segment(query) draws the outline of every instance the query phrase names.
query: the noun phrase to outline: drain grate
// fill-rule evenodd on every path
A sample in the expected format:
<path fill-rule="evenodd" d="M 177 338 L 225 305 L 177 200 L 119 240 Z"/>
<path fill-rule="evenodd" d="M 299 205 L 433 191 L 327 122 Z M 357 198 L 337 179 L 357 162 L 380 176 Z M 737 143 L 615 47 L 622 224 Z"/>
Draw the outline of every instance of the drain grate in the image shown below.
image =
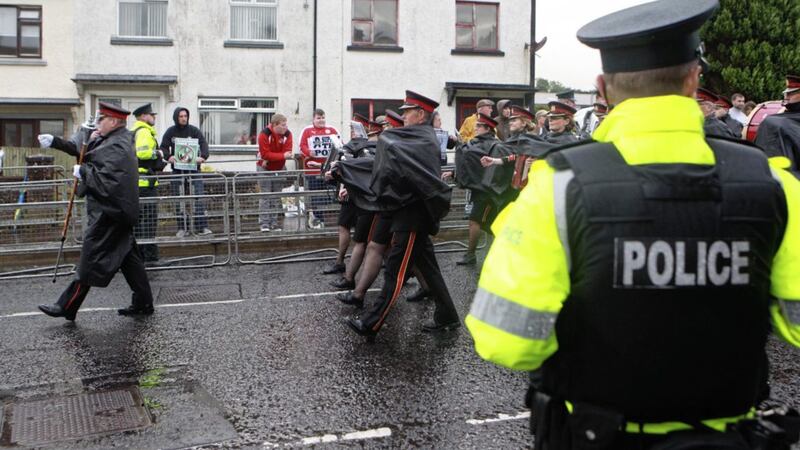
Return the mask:
<path fill-rule="evenodd" d="M 137 387 L 133 386 L 127 388 L 81 394 L 34 401 L 28 401 L 9 405 L 6 424 L 10 428 L 10 445 L 33 446 L 94 436 L 111 433 L 141 429 L 151 424 L 150 417 L 143 404 L 142 397 Z M 9 436 L 4 428 L 3 437 Z"/>
<path fill-rule="evenodd" d="M 212 301 L 242 299 L 241 284 L 215 284 L 209 285 L 173 286 L 160 288 L 156 302 L 161 304 L 194 303 Z"/>

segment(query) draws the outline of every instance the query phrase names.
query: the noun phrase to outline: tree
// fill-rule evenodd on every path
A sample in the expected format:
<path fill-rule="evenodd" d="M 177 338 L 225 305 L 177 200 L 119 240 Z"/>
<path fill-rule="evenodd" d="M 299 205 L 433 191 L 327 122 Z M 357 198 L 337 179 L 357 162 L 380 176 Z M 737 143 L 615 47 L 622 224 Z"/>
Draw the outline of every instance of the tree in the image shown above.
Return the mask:
<path fill-rule="evenodd" d="M 800 27 L 800 0 L 720 0 L 721 10 L 700 30 L 706 49 L 706 58 L 711 66 L 709 72 L 703 76 L 703 84 L 709 89 L 729 97 L 736 91 L 757 102 L 782 98 L 781 93 L 785 86 L 785 75 L 800 73 L 800 41 L 797 36 L 797 31 Z"/>
<path fill-rule="evenodd" d="M 537 77 L 535 87 L 538 92 L 562 92 L 570 89 L 561 83 L 557 81 L 553 80 L 549 80 Z"/>

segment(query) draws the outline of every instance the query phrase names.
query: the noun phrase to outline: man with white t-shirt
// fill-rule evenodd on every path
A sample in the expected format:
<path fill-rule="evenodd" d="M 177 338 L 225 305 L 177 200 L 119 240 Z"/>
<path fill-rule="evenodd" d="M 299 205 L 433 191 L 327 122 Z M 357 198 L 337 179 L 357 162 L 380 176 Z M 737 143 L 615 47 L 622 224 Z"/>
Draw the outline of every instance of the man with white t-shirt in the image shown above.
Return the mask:
<path fill-rule="evenodd" d="M 300 148 L 303 160 L 303 168 L 305 172 L 305 191 L 316 191 L 325 189 L 325 183 L 323 178 L 320 174 L 320 169 L 334 149 L 334 143 L 340 143 L 341 139 L 337 130 L 333 127 L 326 126 L 325 112 L 321 109 L 315 109 L 312 124 L 303 129 L 300 139 Z M 311 198 L 308 224 L 310 228 L 318 229 L 324 227 L 324 216 L 319 210 L 326 202 L 324 196 L 316 195 Z"/>

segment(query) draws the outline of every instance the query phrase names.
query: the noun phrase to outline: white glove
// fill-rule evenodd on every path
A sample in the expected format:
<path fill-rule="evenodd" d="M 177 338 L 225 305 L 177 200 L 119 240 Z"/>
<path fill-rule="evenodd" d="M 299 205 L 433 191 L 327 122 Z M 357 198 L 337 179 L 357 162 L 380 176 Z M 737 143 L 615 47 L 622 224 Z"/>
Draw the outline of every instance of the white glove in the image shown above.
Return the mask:
<path fill-rule="evenodd" d="M 81 180 L 82 178 L 80 172 L 80 168 L 81 166 L 76 164 L 73 168 L 73 176 L 78 179 Z"/>
<path fill-rule="evenodd" d="M 54 139 L 53 135 L 47 134 L 41 134 L 37 136 L 41 148 L 47 148 L 51 147 L 52 143 L 53 143 Z"/>

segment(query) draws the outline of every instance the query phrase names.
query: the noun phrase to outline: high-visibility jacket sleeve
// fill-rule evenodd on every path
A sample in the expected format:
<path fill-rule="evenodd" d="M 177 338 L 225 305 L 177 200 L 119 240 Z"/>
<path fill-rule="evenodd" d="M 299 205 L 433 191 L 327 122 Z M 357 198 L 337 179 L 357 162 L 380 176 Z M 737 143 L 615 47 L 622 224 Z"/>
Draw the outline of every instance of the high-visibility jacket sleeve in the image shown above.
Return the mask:
<path fill-rule="evenodd" d="M 788 171 L 774 168 L 773 173 L 779 177 L 786 197 L 788 213 L 788 221 L 781 245 L 774 259 L 771 274 L 771 293 L 775 299 L 772 304 L 770 309 L 775 329 L 781 337 L 791 344 L 800 347 L 800 181 Z"/>
<path fill-rule="evenodd" d="M 570 290 L 570 284 L 567 252 L 562 244 L 558 230 L 554 197 L 555 171 L 544 161 L 536 161 L 531 171 L 531 180 L 516 201 L 503 210 L 495 221 L 492 228 L 497 237 L 486 258 L 474 301 L 465 322 L 474 339 L 476 351 L 482 358 L 512 369 L 529 371 L 537 368 L 558 349 L 554 326 L 556 318 Z"/>
<path fill-rule="evenodd" d="M 157 159 L 158 155 L 156 151 L 156 141 L 147 129 L 141 128 L 135 132 L 135 147 L 137 158 L 141 160 L 150 160 Z"/>

